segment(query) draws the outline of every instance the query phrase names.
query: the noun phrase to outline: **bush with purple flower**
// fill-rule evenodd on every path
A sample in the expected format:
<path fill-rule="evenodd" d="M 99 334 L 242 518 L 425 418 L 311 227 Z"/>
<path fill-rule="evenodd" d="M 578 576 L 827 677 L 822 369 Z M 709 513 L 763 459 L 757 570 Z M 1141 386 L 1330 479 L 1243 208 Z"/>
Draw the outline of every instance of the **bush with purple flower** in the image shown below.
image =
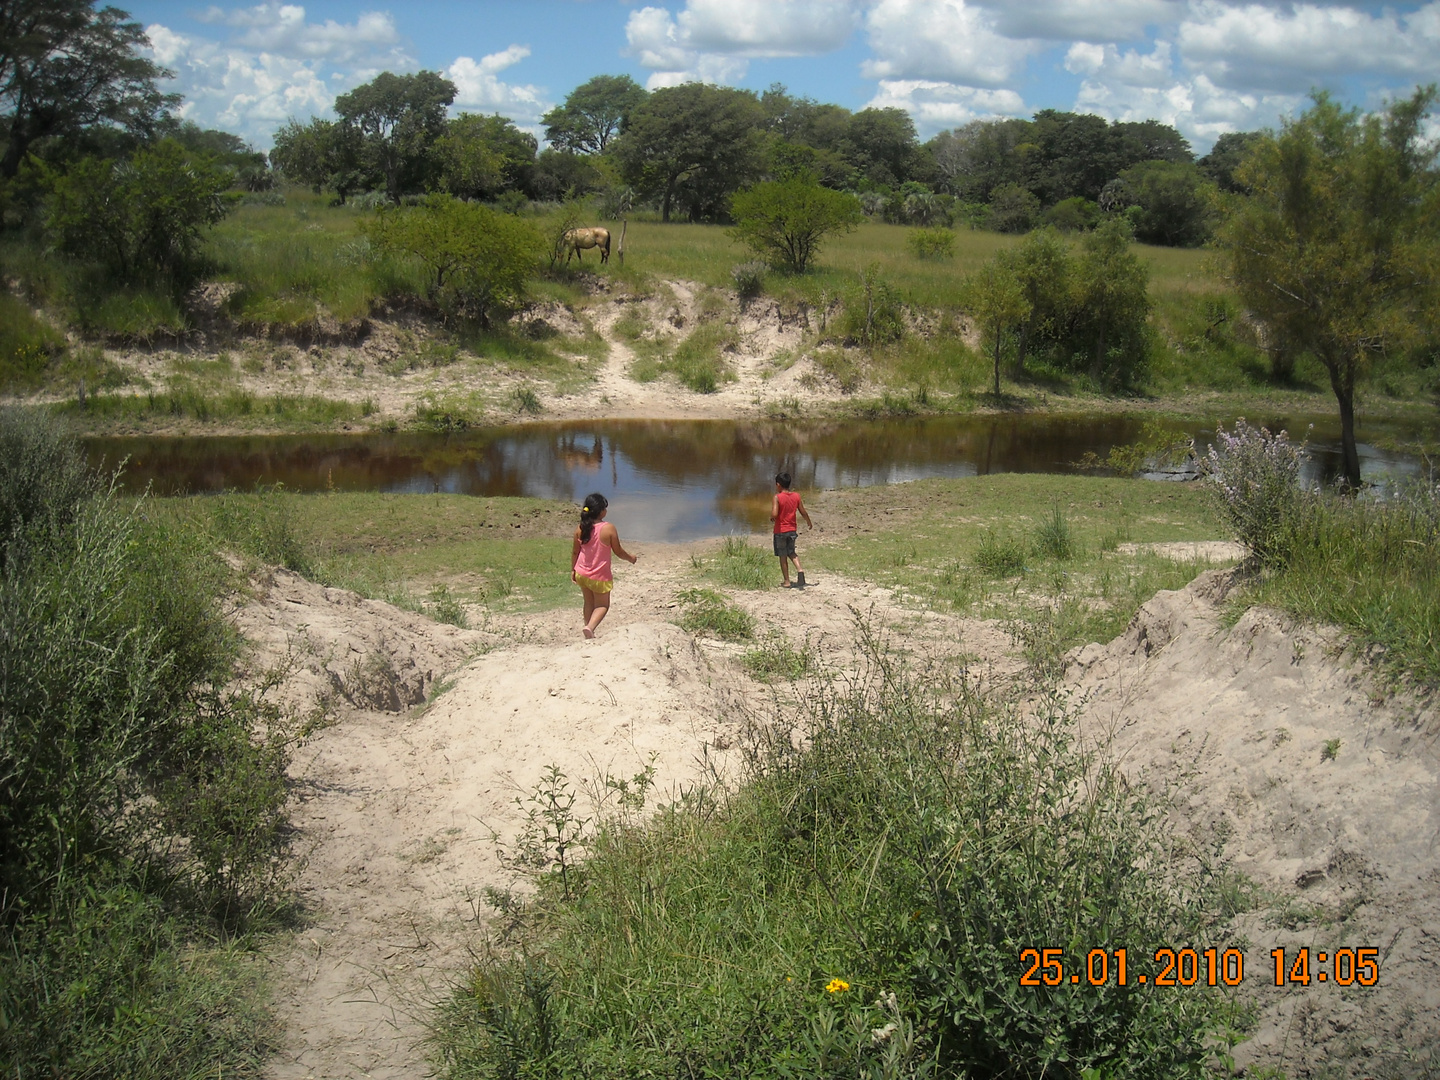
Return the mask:
<path fill-rule="evenodd" d="M 1276 566 L 1284 560 L 1286 527 L 1297 507 L 1301 494 L 1299 474 L 1303 445 L 1292 443 L 1285 431 L 1274 434 L 1239 417 L 1231 433 L 1218 427 L 1215 441 L 1201 463 L 1209 481 L 1215 486 L 1223 513 L 1252 557 L 1263 565 Z"/>

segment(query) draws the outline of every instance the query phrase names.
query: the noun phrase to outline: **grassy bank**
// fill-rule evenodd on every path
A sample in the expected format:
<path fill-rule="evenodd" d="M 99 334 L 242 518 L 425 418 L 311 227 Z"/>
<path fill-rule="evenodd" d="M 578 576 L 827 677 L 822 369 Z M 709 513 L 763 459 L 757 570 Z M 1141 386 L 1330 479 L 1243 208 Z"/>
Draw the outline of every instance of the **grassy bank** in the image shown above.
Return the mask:
<path fill-rule="evenodd" d="M 1149 959 L 1160 942 L 1223 939 L 1230 914 L 1214 870 L 1198 853 L 1177 847 L 1145 800 L 1108 763 L 1080 749 L 1072 721 L 1058 701 L 1045 700 L 1030 717 L 1005 700 L 983 697 L 948 668 L 910 668 L 870 639 L 866 671 L 844 682 L 821 678 L 805 694 L 802 718 L 749 729 L 735 781 L 711 780 L 643 819 L 644 777 L 592 827 L 571 814 L 556 815 L 548 830 L 569 842 L 569 863 L 562 875 L 556 850 L 539 851 L 543 872 L 532 900 L 496 892 L 491 899 L 506 912 L 508 943 L 485 954 L 442 1013 L 434 1041 L 450 1076 L 640 1076 L 854 1077 L 973 1076 L 1169 1077 L 1198 1074 L 1222 1055 L 1240 1012 L 1229 995 L 1205 988 L 1161 994 L 1091 984 L 1026 987 L 1017 982 L 1019 950 L 1044 941 L 1078 970 L 1089 944 L 1125 941 L 1138 973 L 1155 978 Z M 552 782 L 537 797 L 565 808 L 565 788 Z"/>
<path fill-rule="evenodd" d="M 219 606 L 231 580 L 202 535 L 114 494 L 48 416 L 0 409 L 0 844 L 0 1072 L 16 1080 L 100 1076 L 152 1080 L 222 1075 L 258 1078 L 271 1038 L 259 944 L 285 913 L 288 836 L 286 769 L 304 721 L 270 704 L 261 690 L 240 688 L 239 642 Z"/>
<path fill-rule="evenodd" d="M 205 244 L 205 285 L 182 296 L 167 287 L 96 288 L 78 269 L 12 237 L 0 249 L 0 261 L 26 294 L 0 304 L 0 391 L 76 396 L 82 378 L 90 393 L 113 390 L 128 377 L 93 348 L 68 345 L 55 327 L 67 324 L 93 339 L 142 348 L 176 347 L 199 329 L 220 344 L 308 342 L 358 333 L 365 319 L 388 311 L 407 326 L 370 366 L 370 379 L 454 364 L 474 365 L 476 378 L 518 374 L 565 393 L 583 389 L 606 346 L 586 324 L 588 310 L 617 288 L 645 295 L 663 294 L 666 280 L 684 279 L 730 295 L 733 268 L 750 257 L 718 226 L 629 222 L 624 259 L 539 273 L 530 285 L 533 297 L 569 307 L 579 321 L 562 329 L 539 324 L 485 331 L 442 324 L 423 300 L 424 279 L 419 266 L 378 256 L 362 231 L 374 210 L 338 205 L 302 189 L 287 189 L 280 205 L 271 198 L 248 200 L 211 231 Z M 867 385 L 882 396 L 856 404 L 859 415 L 996 406 L 984 396 L 989 362 L 964 341 L 963 284 L 967 275 L 1017 239 L 984 231 L 958 230 L 954 257 L 938 261 L 914 256 L 906 228 L 868 221 L 852 234 L 830 240 L 812 271 L 798 276 L 770 273 L 764 287 L 786 316 L 807 322 L 820 376 L 849 393 Z M 1246 320 L 1210 270 L 1203 251 L 1135 246 L 1150 271 L 1155 335 L 1143 396 L 1228 416 L 1261 410 L 1330 412 L 1332 405 L 1324 373 L 1303 357 L 1289 380 L 1275 380 Z M 351 423 L 339 410 L 243 410 L 217 389 L 198 389 L 176 415 L 174 401 L 185 390 L 167 385 L 140 385 L 142 401 L 125 400 L 86 414 L 98 427 L 155 426 L 178 414 L 201 425 L 287 429 Z M 918 316 L 924 332 L 865 350 L 822 347 L 843 304 L 853 301 L 862 271 L 871 273 Z M 668 376 L 701 393 L 724 385 L 732 375 L 724 354 L 734 330 L 723 320 L 694 329 L 671 352 L 641 355 L 632 375 L 640 379 Z M 1057 401 L 1087 408 L 1110 402 L 1078 374 L 1041 367 L 1002 383 L 1005 407 L 1031 407 Z M 1394 364 L 1377 368 L 1367 390 L 1372 414 L 1433 411 L 1434 371 Z M 534 222 L 543 232 L 559 218 L 542 211 Z M 147 395 L 168 395 L 158 410 Z M 374 391 L 353 394 L 355 405 Z M 30 307 L 49 312 L 37 320 Z"/>

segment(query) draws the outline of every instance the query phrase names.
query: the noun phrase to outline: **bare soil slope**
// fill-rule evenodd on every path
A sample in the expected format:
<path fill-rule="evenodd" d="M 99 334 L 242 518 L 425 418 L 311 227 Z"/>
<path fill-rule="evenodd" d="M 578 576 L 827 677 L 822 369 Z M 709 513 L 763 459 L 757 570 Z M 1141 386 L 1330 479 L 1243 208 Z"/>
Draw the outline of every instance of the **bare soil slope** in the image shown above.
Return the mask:
<path fill-rule="evenodd" d="M 553 762 L 578 785 L 606 775 L 629 777 L 651 762 L 662 792 L 726 767 L 740 718 L 768 708 L 773 692 L 742 673 L 739 647 L 695 638 L 677 626 L 677 591 L 694 584 L 689 555 L 704 546 L 646 547 L 639 568 L 619 567 L 615 607 L 594 642 L 580 639 L 579 609 L 484 620 L 484 630 L 461 630 L 278 571 L 257 579 L 255 595 L 236 617 L 267 663 L 291 653 L 300 664 L 287 689 L 298 703 L 329 695 L 338 720 L 313 738 L 296 762 L 296 818 L 306 859 L 299 884 L 310 922 L 276 961 L 284 1048 L 270 1070 L 279 1079 L 425 1076 L 423 1012 L 465 968 L 487 910 L 482 890 L 511 884 L 490 837 L 515 835 L 525 798 Z M 1331 634 L 1288 626 L 1271 612 L 1253 611 L 1226 630 L 1219 605 L 1228 577 L 1215 571 L 1180 592 L 1158 594 L 1117 641 L 1079 650 L 1067 678 L 1084 703 L 1086 733 L 1109 742 L 1128 770 L 1173 793 L 1175 824 L 1269 890 L 1264 909 L 1241 916 L 1238 928 L 1249 941 L 1243 994 L 1259 1012 L 1258 1028 L 1236 1054 L 1241 1065 L 1280 1065 L 1289 1076 L 1425 1076 L 1427 1055 L 1440 1038 L 1440 761 L 1436 712 L 1381 693 Z M 890 633 L 898 647 L 955 656 L 1003 681 L 1024 673 L 999 625 L 907 610 L 886 590 L 829 577 L 803 590 L 736 592 L 733 598 L 767 628 L 817 646 L 832 665 L 851 663 L 856 610 Z M 1380 950 L 1380 985 L 1272 987 L 1270 948 L 1375 947 Z M 1333 760 L 1321 751 L 1338 738 Z"/>
<path fill-rule="evenodd" d="M 1295 626 L 1271 610 L 1252 609 L 1226 629 L 1220 607 L 1232 572 L 1212 570 L 1183 591 L 1158 593 L 1114 643 L 1083 648 L 1069 673 L 1075 688 L 1088 695 L 1086 714 L 1091 736 L 1107 740 L 1126 768 L 1173 793 L 1175 822 L 1202 848 L 1221 852 L 1272 895 L 1273 907 L 1241 916 L 1237 929 L 1249 940 L 1243 989 L 1259 1011 L 1255 1036 L 1237 1048 L 1236 1064 L 1280 1066 L 1288 1077 L 1433 1076 L 1440 1063 L 1440 714 L 1411 698 L 1385 694 L 1334 632 Z M 1336 985 L 1334 962 L 1316 963 L 1316 953 L 1365 947 L 1378 948 L 1380 978 L 1374 988 Z M 1289 967 L 1300 948 L 1311 950 L 1310 985 L 1274 986 L 1274 948 L 1285 948 Z"/>

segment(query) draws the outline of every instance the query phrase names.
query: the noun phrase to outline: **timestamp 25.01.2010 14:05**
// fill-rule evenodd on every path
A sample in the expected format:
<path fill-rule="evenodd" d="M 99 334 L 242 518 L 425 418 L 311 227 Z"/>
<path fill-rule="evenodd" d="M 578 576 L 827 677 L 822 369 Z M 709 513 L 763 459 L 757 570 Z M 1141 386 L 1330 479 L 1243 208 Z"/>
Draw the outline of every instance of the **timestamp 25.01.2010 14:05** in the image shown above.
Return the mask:
<path fill-rule="evenodd" d="M 1091 948 L 1080 963 L 1067 965 L 1066 950 L 1059 948 L 1027 948 L 1020 951 L 1020 985 L 1032 987 L 1068 985 L 1186 987 L 1197 985 L 1235 987 L 1245 980 L 1244 954 L 1238 949 L 1161 948 L 1154 951 L 1153 967 L 1146 963 L 1147 970 L 1133 971 L 1127 948 Z M 1375 986 L 1379 980 L 1379 947 L 1325 951 L 1272 949 L 1273 986 L 1321 984 Z"/>

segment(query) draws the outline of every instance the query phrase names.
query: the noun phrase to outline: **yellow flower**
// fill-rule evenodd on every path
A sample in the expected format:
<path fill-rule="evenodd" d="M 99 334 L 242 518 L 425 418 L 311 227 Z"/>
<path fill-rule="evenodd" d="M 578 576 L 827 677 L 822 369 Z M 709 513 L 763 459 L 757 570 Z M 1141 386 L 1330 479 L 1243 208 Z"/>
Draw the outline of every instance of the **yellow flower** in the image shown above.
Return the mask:
<path fill-rule="evenodd" d="M 833 978 L 825 987 L 826 991 L 833 994 L 850 990 L 850 984 L 842 979 L 837 978 Z"/>

